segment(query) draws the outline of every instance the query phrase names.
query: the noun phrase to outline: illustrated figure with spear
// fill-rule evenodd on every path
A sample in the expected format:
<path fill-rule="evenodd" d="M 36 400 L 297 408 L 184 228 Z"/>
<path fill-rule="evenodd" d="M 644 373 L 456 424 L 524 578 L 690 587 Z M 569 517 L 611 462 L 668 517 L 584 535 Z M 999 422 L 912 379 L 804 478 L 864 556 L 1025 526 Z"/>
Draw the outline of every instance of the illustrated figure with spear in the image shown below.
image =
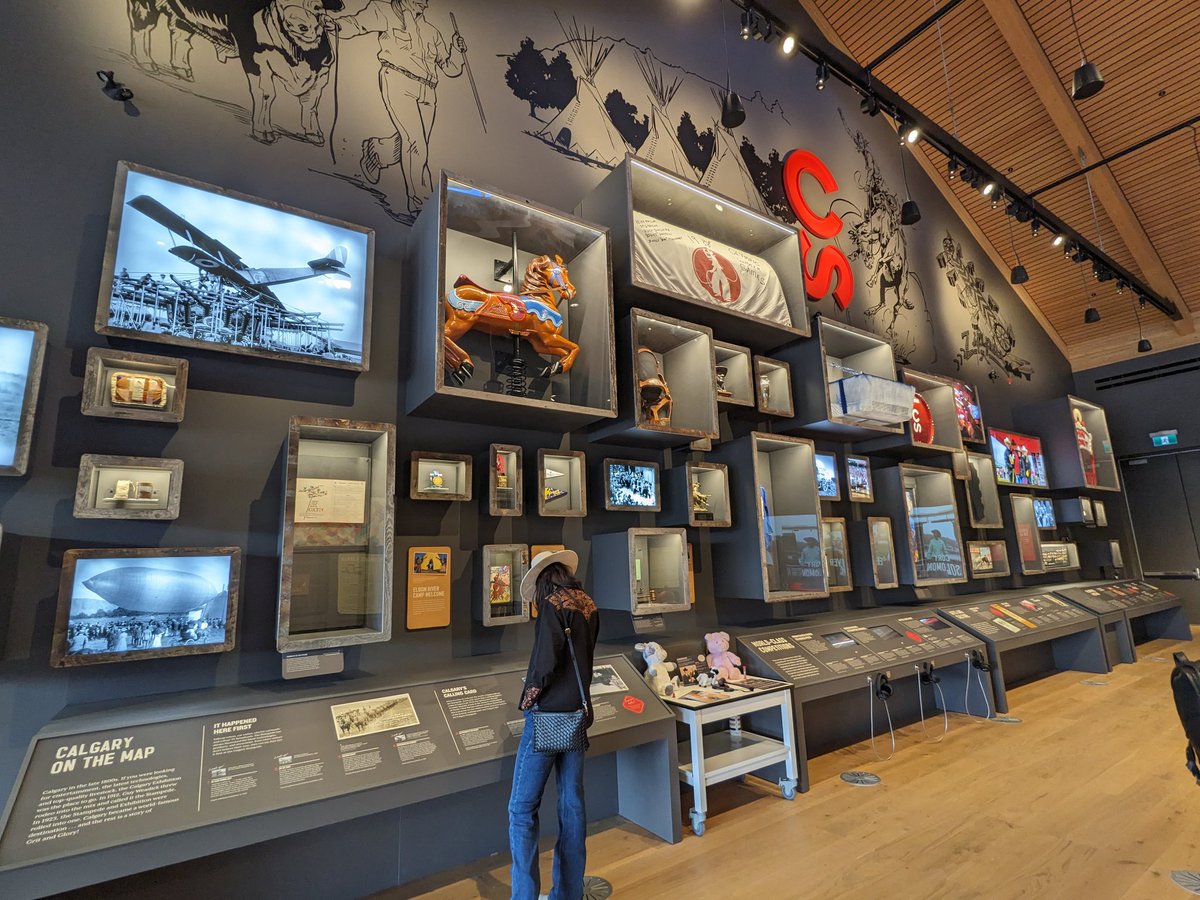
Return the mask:
<path fill-rule="evenodd" d="M 437 88 L 440 77 L 456 78 L 466 71 L 485 132 L 486 121 L 466 54 L 467 46 L 451 14 L 454 31 L 449 39 L 425 16 L 430 0 L 370 0 L 360 12 L 337 17 L 340 38 L 349 39 L 366 34 L 378 35 L 379 86 L 381 97 L 394 130 L 392 134 L 380 137 L 370 137 L 363 141 L 360 166 L 366 181 L 377 184 L 383 170 L 399 163 L 404 179 L 409 213 L 415 215 L 434 186 L 429 163 L 429 147 L 437 112 Z"/>

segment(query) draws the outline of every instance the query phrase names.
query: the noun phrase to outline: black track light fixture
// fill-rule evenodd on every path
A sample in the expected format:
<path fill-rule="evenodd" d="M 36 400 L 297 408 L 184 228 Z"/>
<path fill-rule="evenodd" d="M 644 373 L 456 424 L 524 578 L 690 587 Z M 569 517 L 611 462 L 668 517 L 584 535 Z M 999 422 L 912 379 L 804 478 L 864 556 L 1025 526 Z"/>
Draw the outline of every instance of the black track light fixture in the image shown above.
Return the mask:
<path fill-rule="evenodd" d="M 951 153 L 948 158 L 947 167 L 947 176 L 948 180 L 953 181 L 958 176 L 959 164 L 957 157 L 954 153 Z"/>
<path fill-rule="evenodd" d="M 740 19 L 740 27 L 739 34 L 742 40 L 749 40 L 755 27 L 755 21 L 756 17 L 751 8 L 747 7 L 742 13 Z"/>
<path fill-rule="evenodd" d="M 784 56 L 791 57 L 795 52 L 797 45 L 797 41 L 794 35 L 789 33 L 785 35 L 781 44 L 781 51 Z"/>
<path fill-rule="evenodd" d="M 1101 319 L 1099 310 L 1095 307 L 1089 307 L 1085 310 L 1084 317 L 1084 324 L 1093 324 L 1098 323 Z"/>
<path fill-rule="evenodd" d="M 122 83 L 115 80 L 114 71 L 97 71 L 96 75 L 102 83 L 101 90 L 109 99 L 120 102 L 127 102 L 133 99 L 134 93 Z"/>
<path fill-rule="evenodd" d="M 1057 247 L 1061 246 L 1065 243 L 1066 239 L 1063 234 L 1055 234 L 1051 240 L 1052 246 Z"/>
<path fill-rule="evenodd" d="M 1068 0 L 1068 9 L 1080 52 L 1080 64 L 1073 74 L 1072 99 L 1077 101 L 1087 99 L 1099 93 L 1105 85 L 1104 79 L 1098 67 L 1093 63 L 1087 61 L 1078 26 L 1073 9 L 1073 0 Z"/>
<path fill-rule="evenodd" d="M 865 94 L 860 102 L 860 110 L 863 114 L 874 117 L 878 115 L 880 111 L 880 107 L 877 97 L 873 94 Z"/>
<path fill-rule="evenodd" d="M 991 196 L 996 189 L 996 185 L 994 181 L 988 180 L 981 186 L 981 193 L 985 196 Z"/>
<path fill-rule="evenodd" d="M 1140 310 L 1144 308 L 1146 303 L 1145 297 L 1139 294 L 1137 297 L 1137 301 L 1134 306 L 1135 319 L 1137 323 L 1139 338 L 1137 345 L 1137 353 L 1147 353 L 1152 351 L 1152 346 L 1150 341 L 1144 337 L 1140 320 Z"/>
<path fill-rule="evenodd" d="M 1008 227 L 1010 239 L 1010 244 L 1013 251 L 1016 262 L 1011 271 L 1010 278 L 1010 283 L 1014 285 L 1020 285 L 1029 282 L 1029 274 L 1027 270 L 1021 263 L 1015 243 L 1015 238 L 1012 219 L 1008 218 Z"/>
<path fill-rule="evenodd" d="M 815 84 L 818 91 L 823 91 L 828 80 L 829 76 L 829 71 L 827 61 L 821 60 L 817 62 L 816 73 L 816 80 Z"/>
<path fill-rule="evenodd" d="M 721 115 L 721 125 L 728 129 L 735 128 L 743 124 L 746 118 L 746 112 L 742 101 L 739 95 L 732 91 L 727 91 L 722 94 Z"/>
<path fill-rule="evenodd" d="M 1137 353 L 1147 353 L 1153 350 L 1150 340 L 1143 337 L 1138 341 L 1137 348 Z"/>
<path fill-rule="evenodd" d="M 961 177 L 963 183 L 975 187 L 978 175 L 974 168 L 968 164 L 964 164 L 962 168 Z"/>
<path fill-rule="evenodd" d="M 906 201 L 902 204 L 900 220 L 902 225 L 914 225 L 921 220 L 921 214 L 917 203 L 912 199 L 907 180 L 907 175 L 905 163 L 905 157 L 906 151 L 904 145 L 905 140 L 904 133 L 904 126 L 903 122 L 897 122 L 901 136 L 901 142 L 899 151 L 902 171 L 902 175 L 905 187 Z"/>
<path fill-rule="evenodd" d="M 1035 217 L 1031 219 L 1030 224 L 1031 235 L 1034 237 L 1038 237 L 1041 227 L 1041 222 Z"/>

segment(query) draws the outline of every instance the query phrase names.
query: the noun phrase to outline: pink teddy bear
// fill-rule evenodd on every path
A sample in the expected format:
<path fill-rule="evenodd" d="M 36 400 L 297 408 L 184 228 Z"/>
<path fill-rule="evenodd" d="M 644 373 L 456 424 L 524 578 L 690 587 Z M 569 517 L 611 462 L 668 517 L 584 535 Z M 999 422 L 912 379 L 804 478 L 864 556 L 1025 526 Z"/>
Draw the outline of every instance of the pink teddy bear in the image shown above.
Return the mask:
<path fill-rule="evenodd" d="M 727 681 L 734 682 L 744 680 L 745 676 L 741 669 L 742 662 L 738 656 L 729 650 L 730 638 L 726 632 L 713 632 L 705 635 L 706 644 L 709 651 L 706 660 L 708 666 L 718 671 L 719 675 Z"/>

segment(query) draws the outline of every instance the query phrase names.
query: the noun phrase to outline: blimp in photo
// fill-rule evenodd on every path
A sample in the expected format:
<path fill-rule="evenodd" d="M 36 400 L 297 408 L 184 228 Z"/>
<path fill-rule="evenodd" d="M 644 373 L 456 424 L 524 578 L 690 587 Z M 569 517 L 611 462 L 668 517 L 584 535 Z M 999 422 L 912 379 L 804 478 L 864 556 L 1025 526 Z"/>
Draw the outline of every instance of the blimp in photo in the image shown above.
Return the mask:
<path fill-rule="evenodd" d="M 144 566 L 129 566 L 107 569 L 82 582 L 85 587 L 108 602 L 131 612 L 146 614 L 181 614 L 202 608 L 223 593 L 223 588 L 194 573 Z"/>

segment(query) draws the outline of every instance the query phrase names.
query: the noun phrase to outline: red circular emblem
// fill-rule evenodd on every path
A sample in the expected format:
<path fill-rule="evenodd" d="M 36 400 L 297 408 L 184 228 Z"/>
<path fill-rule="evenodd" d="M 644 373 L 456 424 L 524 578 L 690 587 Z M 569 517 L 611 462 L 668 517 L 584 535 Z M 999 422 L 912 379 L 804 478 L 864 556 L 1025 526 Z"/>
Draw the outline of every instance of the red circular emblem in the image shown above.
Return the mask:
<path fill-rule="evenodd" d="M 740 295 L 741 288 L 739 275 L 732 263 L 722 255 L 708 248 L 698 247 L 693 251 L 692 258 L 693 270 L 700 285 L 717 301 L 723 303 L 735 303 Z"/>
<path fill-rule="evenodd" d="M 932 413 L 926 401 L 920 393 L 915 393 L 911 422 L 912 436 L 914 443 L 933 444 L 935 430 Z"/>

